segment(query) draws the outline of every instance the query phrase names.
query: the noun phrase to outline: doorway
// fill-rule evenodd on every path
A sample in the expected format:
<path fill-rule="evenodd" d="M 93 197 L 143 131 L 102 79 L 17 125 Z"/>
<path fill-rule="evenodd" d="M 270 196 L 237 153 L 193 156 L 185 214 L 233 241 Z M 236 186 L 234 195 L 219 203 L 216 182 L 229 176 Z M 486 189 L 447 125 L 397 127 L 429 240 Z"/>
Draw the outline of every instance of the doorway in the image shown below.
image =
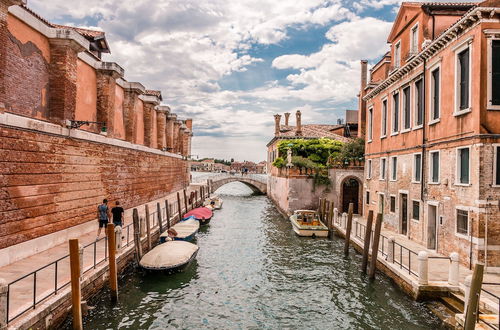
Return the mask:
<path fill-rule="evenodd" d="M 437 246 L 437 206 L 435 205 L 428 205 L 428 210 L 427 243 L 427 248 L 429 249 L 436 250 Z"/>
<path fill-rule="evenodd" d="M 354 207 L 353 209 L 353 213 L 358 214 L 359 212 L 359 190 L 360 186 L 358 180 L 352 178 L 348 178 L 350 179 L 345 180 L 342 186 L 342 212 L 348 212 L 349 204 L 353 203 Z"/>
<path fill-rule="evenodd" d="M 401 204 L 400 211 L 400 218 L 401 220 L 400 233 L 404 235 L 407 235 L 408 231 L 408 194 L 404 193 L 403 193 L 401 194 L 400 195 L 400 201 L 401 199 L 400 206 Z"/>

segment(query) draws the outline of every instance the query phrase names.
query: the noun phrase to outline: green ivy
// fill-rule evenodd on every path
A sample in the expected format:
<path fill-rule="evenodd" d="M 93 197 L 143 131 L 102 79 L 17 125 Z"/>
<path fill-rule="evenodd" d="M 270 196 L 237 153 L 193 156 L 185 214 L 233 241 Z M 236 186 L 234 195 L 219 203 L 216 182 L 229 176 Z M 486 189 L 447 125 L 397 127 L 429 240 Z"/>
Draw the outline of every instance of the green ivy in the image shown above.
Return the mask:
<path fill-rule="evenodd" d="M 306 158 L 313 162 L 318 166 L 321 165 L 326 166 L 330 157 L 334 157 L 342 150 L 343 143 L 337 140 L 325 138 L 321 138 L 319 139 L 299 139 L 281 140 L 278 145 L 278 149 L 280 157 L 286 157 L 288 149 L 292 149 L 292 155 Z"/>
<path fill-rule="evenodd" d="M 286 166 L 286 162 L 285 161 L 282 157 L 277 157 L 279 158 L 276 158 L 272 165 L 278 168 L 282 168 Z"/>

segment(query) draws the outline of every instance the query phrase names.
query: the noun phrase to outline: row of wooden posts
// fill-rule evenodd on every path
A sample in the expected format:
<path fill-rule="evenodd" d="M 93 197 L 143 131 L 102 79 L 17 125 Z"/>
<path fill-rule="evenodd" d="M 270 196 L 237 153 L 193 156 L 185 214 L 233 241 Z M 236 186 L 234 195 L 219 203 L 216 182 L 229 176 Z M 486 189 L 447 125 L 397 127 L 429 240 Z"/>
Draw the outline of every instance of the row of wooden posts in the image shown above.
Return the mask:
<path fill-rule="evenodd" d="M 465 297 L 464 318 L 465 316 L 464 330 L 470 330 L 475 329 L 475 325 L 479 319 L 479 301 L 483 279 L 484 264 L 478 262 L 475 266 L 473 274 L 468 276 L 465 281 L 466 292 Z M 371 248 L 372 253 L 370 258 L 370 243 L 372 235 L 373 217 L 373 210 L 369 210 L 366 226 L 361 267 L 362 272 L 366 273 L 369 259 L 370 261 L 370 266 L 368 270 L 368 275 L 371 280 L 375 277 L 376 264 L 378 255 L 380 236 L 383 218 L 381 213 L 378 213 L 376 219 L 372 245 Z M 335 210 L 333 201 L 329 201 L 320 197 L 318 211 L 321 221 L 326 222 L 329 232 L 329 238 L 332 238 L 334 229 L 333 222 L 334 214 Z M 348 208 L 344 248 L 345 257 L 349 255 L 350 238 L 352 227 L 353 210 L 354 204 L 350 203 Z"/>
<path fill-rule="evenodd" d="M 369 259 L 371 260 L 368 272 L 369 278 L 374 278 L 375 274 L 377 258 L 382 221 L 382 214 L 377 214 L 372 245 L 372 256 L 369 255 L 373 221 L 373 211 L 370 209 L 368 216 L 364 241 L 363 254 L 361 268 L 362 272 L 366 273 Z M 333 237 L 334 228 L 333 221 L 335 209 L 333 201 L 329 201 L 323 198 L 320 198 L 319 203 L 319 208 L 318 212 L 321 220 L 325 223 L 326 221 L 329 233 L 329 238 Z M 354 203 L 349 203 L 347 218 L 344 248 L 345 257 L 349 255 L 350 236 L 351 236 Z"/>
<path fill-rule="evenodd" d="M 71 282 L 72 306 L 73 329 L 83 330 L 82 317 L 81 285 L 82 263 L 82 258 L 83 252 L 78 239 L 69 239 L 69 246 Z M 184 209 L 182 206 L 180 192 L 177 192 L 177 214 L 170 214 L 173 213 L 167 200 L 165 200 L 166 218 L 166 227 L 164 228 L 160 203 L 156 203 L 159 232 L 160 234 L 169 229 L 175 222 L 181 219 L 183 208 L 186 214 L 191 209 L 201 206 L 205 198 L 209 197 L 213 190 L 212 182 L 208 179 L 207 186 L 200 186 L 198 190 L 192 191 L 188 199 L 186 188 L 183 192 Z M 117 301 L 118 297 L 118 273 L 116 259 L 116 255 L 121 248 L 121 228 L 116 230 L 113 223 L 108 223 L 106 228 L 108 257 L 109 279 L 109 286 L 112 301 Z M 151 229 L 151 215 L 147 203 L 145 206 L 145 233 L 141 229 L 141 220 L 137 208 L 133 208 L 133 222 L 135 254 L 138 262 L 143 255 L 141 237 L 146 234 L 148 250 L 153 247 Z"/>

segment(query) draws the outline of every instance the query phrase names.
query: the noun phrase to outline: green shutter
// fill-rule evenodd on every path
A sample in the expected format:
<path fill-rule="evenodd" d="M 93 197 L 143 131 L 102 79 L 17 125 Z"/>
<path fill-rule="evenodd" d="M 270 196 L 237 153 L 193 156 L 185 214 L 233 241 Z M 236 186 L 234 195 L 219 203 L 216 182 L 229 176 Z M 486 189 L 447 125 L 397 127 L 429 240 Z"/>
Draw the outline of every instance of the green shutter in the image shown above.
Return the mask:
<path fill-rule="evenodd" d="M 467 184 L 469 183 L 469 150 L 470 149 L 466 148 L 464 149 L 460 149 L 460 183 Z"/>
<path fill-rule="evenodd" d="M 492 43 L 492 97 L 491 101 L 493 105 L 500 105 L 500 40 L 493 40 Z"/>

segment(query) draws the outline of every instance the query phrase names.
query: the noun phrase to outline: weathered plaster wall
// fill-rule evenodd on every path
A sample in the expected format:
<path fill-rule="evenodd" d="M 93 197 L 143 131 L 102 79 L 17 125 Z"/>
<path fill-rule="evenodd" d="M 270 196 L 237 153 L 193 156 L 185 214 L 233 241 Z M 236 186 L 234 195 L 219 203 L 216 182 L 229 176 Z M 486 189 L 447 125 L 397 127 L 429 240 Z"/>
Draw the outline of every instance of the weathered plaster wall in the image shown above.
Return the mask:
<path fill-rule="evenodd" d="M 90 66 L 86 63 L 79 59 L 77 61 L 77 88 L 76 97 L 75 120 L 84 121 L 97 121 L 97 114 L 96 110 L 97 98 L 97 82 L 95 69 Z M 94 132 L 99 132 L 99 127 L 94 124 L 81 126 L 82 129 Z"/>
<path fill-rule="evenodd" d="M 114 114 L 114 137 L 120 139 L 125 140 L 126 135 L 125 134 L 125 129 L 123 109 L 124 95 L 124 91 L 122 87 L 116 85 L 115 90 Z"/>

